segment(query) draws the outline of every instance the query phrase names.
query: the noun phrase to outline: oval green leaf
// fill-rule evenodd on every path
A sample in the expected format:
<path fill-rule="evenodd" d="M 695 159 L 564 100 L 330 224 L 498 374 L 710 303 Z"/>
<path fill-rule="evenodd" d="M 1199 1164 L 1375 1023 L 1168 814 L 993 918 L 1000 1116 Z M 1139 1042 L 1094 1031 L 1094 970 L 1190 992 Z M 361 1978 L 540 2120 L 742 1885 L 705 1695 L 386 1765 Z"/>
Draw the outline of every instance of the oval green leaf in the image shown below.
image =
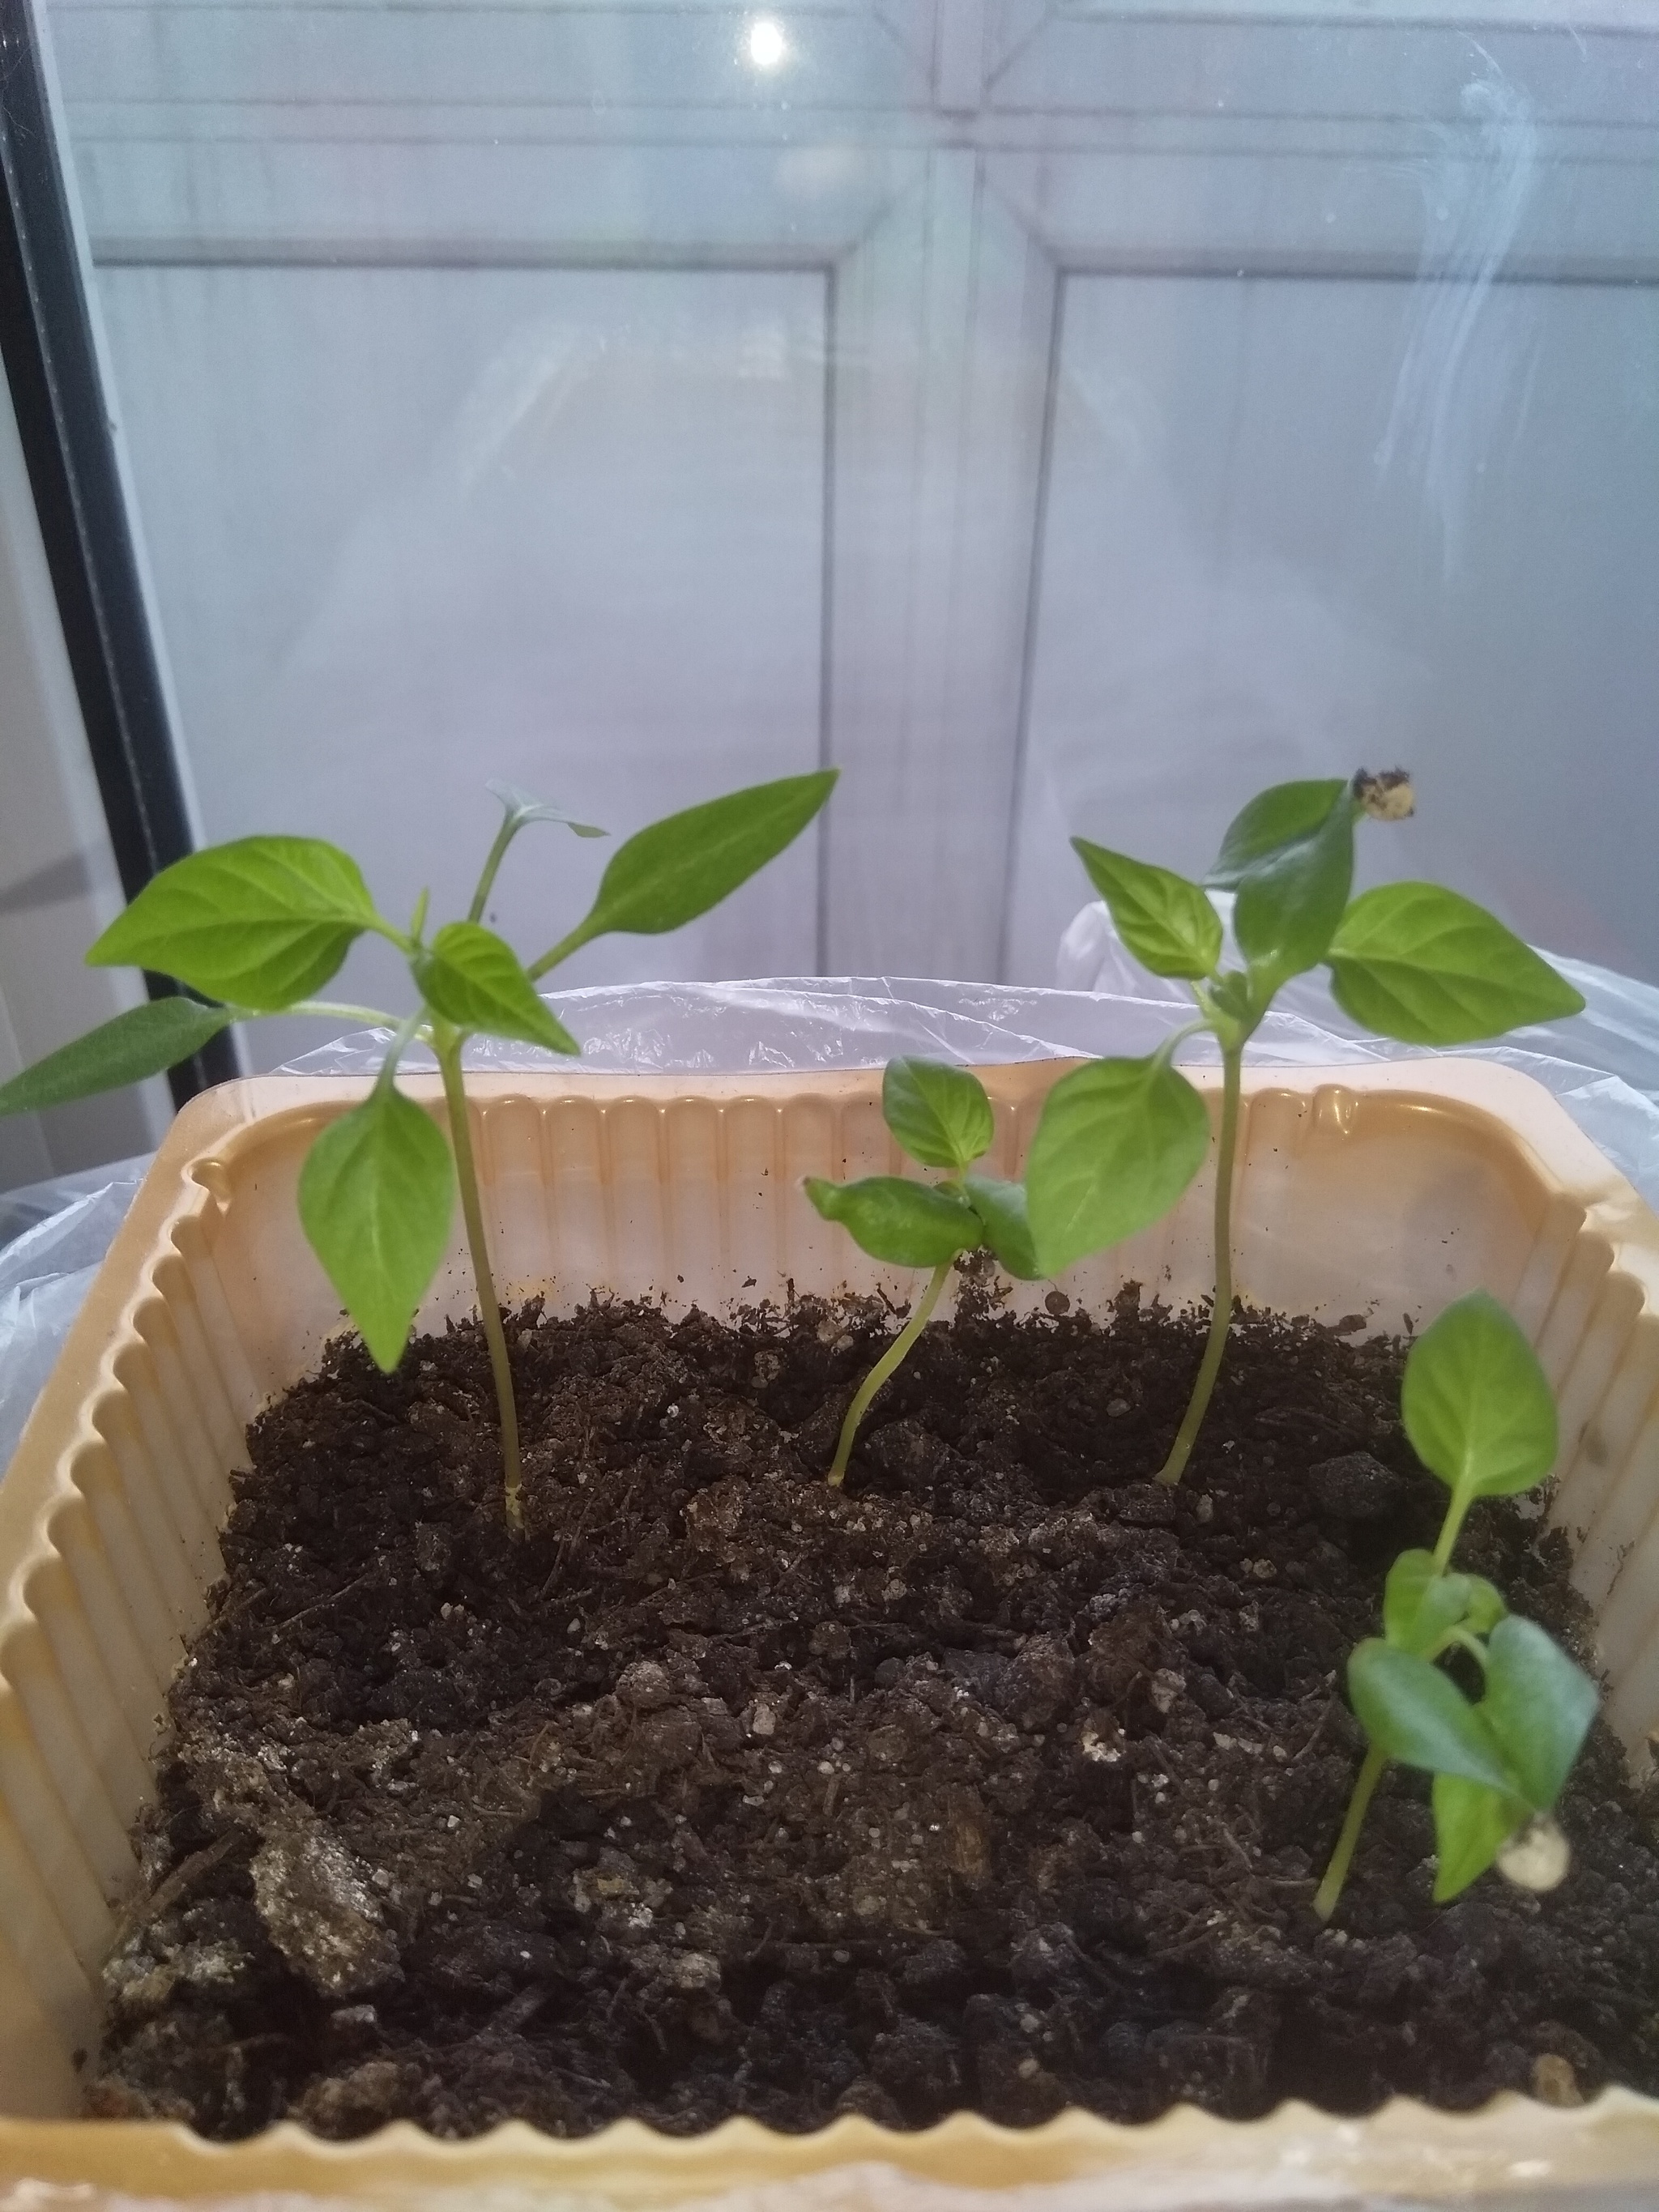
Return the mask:
<path fill-rule="evenodd" d="M 412 964 L 418 988 L 434 1011 L 459 1028 L 526 1042 L 560 1054 L 578 1054 L 580 1046 L 540 999 L 526 971 L 505 941 L 488 928 L 468 921 L 447 924 Z"/>
<path fill-rule="evenodd" d="M 1274 854 L 1310 836 L 1325 822 L 1336 799 L 1347 787 L 1341 778 L 1290 781 L 1268 787 L 1252 799 L 1235 818 L 1225 833 L 1219 854 L 1205 880 L 1211 888 L 1235 890 L 1246 872 Z"/>
<path fill-rule="evenodd" d="M 1489 1638 L 1486 1694 L 1480 1708 L 1534 1811 L 1547 1812 L 1554 1807 L 1595 1717 L 1600 1699 L 1595 1684 L 1535 1622 L 1511 1615 L 1498 1622 Z"/>
<path fill-rule="evenodd" d="M 819 1214 L 846 1227 L 861 1249 L 877 1260 L 907 1267 L 934 1267 L 981 1243 L 982 1227 L 978 1215 L 964 1200 L 933 1186 L 902 1177 L 876 1176 L 845 1184 L 807 1177 L 803 1187 Z"/>
<path fill-rule="evenodd" d="M 964 1191 L 984 1227 L 984 1240 L 1006 1273 L 1020 1280 L 1041 1280 L 1044 1273 L 1038 1261 L 1030 1227 L 1025 1188 L 1021 1182 L 970 1175 L 964 1177 Z"/>
<path fill-rule="evenodd" d="M 970 1072 L 958 1066 L 912 1056 L 890 1060 L 884 1073 L 882 1107 L 889 1128 L 904 1152 L 921 1164 L 960 1172 L 988 1150 L 995 1134 L 993 1110 L 982 1085 Z"/>
<path fill-rule="evenodd" d="M 1393 1759 L 1430 1772 L 1458 1774 L 1511 1795 L 1519 1794 L 1499 1747 L 1481 1718 L 1447 1674 L 1415 1654 L 1396 1649 L 1380 1639 L 1367 1639 L 1356 1648 L 1348 1664 L 1349 1700 L 1374 1745 Z"/>
<path fill-rule="evenodd" d="M 618 848 L 605 872 L 592 909 L 561 950 L 562 957 L 597 936 L 614 933 L 653 934 L 676 930 L 714 908 L 789 845 L 822 809 L 837 778 L 830 769 L 750 787 L 673 815 L 638 832 Z"/>
<path fill-rule="evenodd" d="M 86 957 L 90 965 L 134 965 L 176 977 L 193 990 L 252 1011 L 277 1012 L 314 993 L 338 969 L 353 940 L 379 921 L 362 873 L 350 856 L 325 840 L 266 836 L 208 848 L 174 864 L 153 878 L 94 944 Z"/>
<path fill-rule="evenodd" d="M 1459 1894 L 1492 1864 L 1506 1841 L 1528 1818 L 1528 1809 L 1511 1796 L 1460 1775 L 1438 1774 L 1433 1783 L 1431 1795 L 1436 1828 L 1437 1866 L 1433 1893 L 1436 1903 L 1446 1903 Z"/>
<path fill-rule="evenodd" d="M 297 1200 L 304 1231 L 372 1357 L 388 1373 L 398 1364 L 416 1311 L 447 1247 L 455 1185 L 449 1144 L 434 1121 L 389 1085 L 325 1129 L 314 1142 L 301 1169 Z"/>
<path fill-rule="evenodd" d="M 1198 979 L 1212 975 L 1221 955 L 1223 936 L 1220 921 L 1201 887 L 1176 873 L 1108 850 L 1079 836 L 1071 840 L 1093 884 L 1109 906 L 1117 933 L 1128 951 L 1152 972 L 1161 976 Z"/>
<path fill-rule="evenodd" d="M 1465 1575 L 1462 1578 L 1467 1587 L 1466 1608 L 1463 1625 L 1478 1637 L 1486 1638 L 1507 1614 L 1507 1604 L 1501 1593 L 1488 1579 L 1477 1575 Z"/>
<path fill-rule="evenodd" d="M 1382 1619 L 1385 1640 L 1395 1648 L 1421 1653 L 1432 1647 L 1434 1635 L 1419 1629 L 1424 1598 L 1438 1584 L 1448 1584 L 1450 1578 L 1441 1575 L 1430 1552 L 1413 1548 L 1400 1554 L 1389 1571 L 1384 1588 Z M 1449 1595 L 1437 1600 L 1441 1607 L 1451 1602 Z M 1461 1619 L 1461 1602 L 1453 1620 Z"/>
<path fill-rule="evenodd" d="M 39 1110 L 147 1079 L 186 1060 L 237 1018 L 234 1009 L 205 1006 L 181 996 L 169 996 L 126 1011 L 37 1062 L 0 1087 L 0 1116 Z"/>
<path fill-rule="evenodd" d="M 1349 899 L 1352 882 L 1355 803 L 1343 785 L 1319 824 L 1306 835 L 1282 844 L 1249 866 L 1239 878 L 1232 926 L 1239 947 L 1271 988 L 1324 960 Z"/>
<path fill-rule="evenodd" d="M 1386 1580 L 1383 1604 L 1384 1633 L 1389 1645 L 1429 1658 L 1443 1648 L 1449 1631 L 1465 1626 L 1476 1635 L 1484 1633 L 1504 1613 L 1503 1601 L 1491 1583 L 1480 1577 L 1437 1571 L 1432 1554 L 1425 1550 L 1410 1550 L 1398 1556 Z"/>
<path fill-rule="evenodd" d="M 1489 912 L 1457 894 L 1430 884 L 1404 883 L 1380 886 L 1357 897 L 1342 918 L 1328 948 L 1333 994 L 1346 1013 L 1379 1034 L 1416 1045 L 1448 1046 L 1491 1038 L 1522 1024 L 1560 1018 L 1583 1011 L 1584 1000 L 1577 990 Z"/>
<path fill-rule="evenodd" d="M 1180 1197 L 1203 1164 L 1210 1140 L 1209 1117 L 1200 1093 L 1172 1067 L 1155 1057 L 1098 1060 L 1060 1079 L 1049 1092 L 1030 1149 L 1025 1178 L 1029 1219 L 1040 1273 L 1054 1275 L 1085 1255 L 1115 1245 L 1161 1217 Z"/>
<path fill-rule="evenodd" d="M 1529 1489 L 1549 1472 L 1559 1448 L 1555 1401 L 1535 1355 L 1516 1323 L 1498 1300 L 1479 1291 L 1449 1306 L 1414 1343 L 1407 1358 L 1401 1386 L 1401 1416 L 1407 1436 L 1420 1461 L 1457 1496 L 1504 1495 Z"/>

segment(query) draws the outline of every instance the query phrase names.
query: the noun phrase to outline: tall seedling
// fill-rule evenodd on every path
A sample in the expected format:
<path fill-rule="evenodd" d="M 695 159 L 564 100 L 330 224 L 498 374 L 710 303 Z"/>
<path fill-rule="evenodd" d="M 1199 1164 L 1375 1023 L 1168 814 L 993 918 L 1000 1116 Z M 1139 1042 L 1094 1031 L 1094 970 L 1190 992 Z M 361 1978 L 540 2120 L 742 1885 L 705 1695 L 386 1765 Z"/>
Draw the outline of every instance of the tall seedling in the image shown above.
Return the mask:
<path fill-rule="evenodd" d="M 1036 1258 L 1045 1276 L 1115 1242 L 1174 1202 L 1195 1175 L 1208 1149 L 1209 1123 L 1202 1100 L 1170 1061 L 1186 1039 L 1207 1030 L 1221 1050 L 1223 1087 L 1214 1204 L 1214 1292 L 1208 1336 L 1190 1400 L 1158 1480 L 1179 1482 L 1204 1418 L 1224 1350 L 1232 1311 L 1231 1206 L 1244 1049 L 1288 980 L 1324 963 L 1336 1002 L 1354 1019 L 1380 1035 L 1425 1047 L 1460 1045 L 1583 1010 L 1581 994 L 1490 914 L 1462 896 L 1428 883 L 1399 882 L 1352 896 L 1355 825 L 1363 816 L 1396 821 L 1413 811 L 1409 779 L 1398 773 L 1281 784 L 1258 794 L 1233 821 L 1204 884 L 1075 837 L 1073 843 L 1128 950 L 1155 974 L 1186 981 L 1197 1013 L 1146 1059 L 1102 1059 L 1061 1079 L 1048 1095 L 1025 1171 L 1029 1217 Z M 1223 926 L 1206 890 L 1234 892 L 1233 930 L 1243 965 L 1223 967 Z M 1163 1201 L 1149 1213 L 1138 1200 L 1155 1191 Z"/>
<path fill-rule="evenodd" d="M 710 910 L 791 843 L 824 805 L 836 777 L 832 770 L 755 786 L 661 820 L 627 840 L 611 858 L 589 914 L 550 950 L 526 964 L 481 921 L 499 868 L 517 834 L 531 822 L 558 822 L 584 838 L 605 834 L 507 787 L 493 787 L 505 811 L 466 916 L 428 933 L 424 892 L 406 929 L 379 913 L 356 861 L 331 842 L 293 836 L 252 837 L 203 850 L 155 877 L 89 950 L 89 964 L 136 966 L 175 978 L 198 998 L 167 997 L 118 1015 L 0 1087 L 0 1115 L 40 1109 L 144 1079 L 179 1063 L 231 1023 L 283 1012 L 368 1023 L 394 1030 L 369 1098 L 326 1126 L 311 1146 L 300 1176 L 299 1207 L 305 1231 L 377 1365 L 389 1372 L 400 1362 L 416 1311 L 447 1249 L 458 1187 L 499 1410 L 507 1525 L 522 1528 L 520 1450 L 510 1362 L 492 1277 L 469 1127 L 462 1059 L 469 1038 L 485 1034 L 575 1055 L 580 1047 L 537 993 L 536 982 L 587 943 L 605 934 L 670 933 Z M 314 998 L 364 933 L 386 938 L 406 959 L 417 1003 L 405 1017 Z M 396 1086 L 398 1060 L 416 1040 L 430 1048 L 441 1069 L 449 1137 Z"/>

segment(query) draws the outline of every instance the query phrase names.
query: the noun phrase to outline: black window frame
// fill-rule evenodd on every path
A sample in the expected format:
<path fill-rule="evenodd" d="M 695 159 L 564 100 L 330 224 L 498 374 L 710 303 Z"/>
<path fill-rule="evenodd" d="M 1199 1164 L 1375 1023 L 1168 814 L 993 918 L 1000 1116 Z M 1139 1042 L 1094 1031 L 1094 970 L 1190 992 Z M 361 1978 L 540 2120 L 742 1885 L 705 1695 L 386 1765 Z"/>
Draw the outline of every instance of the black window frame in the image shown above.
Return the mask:
<path fill-rule="evenodd" d="M 31 0 L 0 0 L 0 348 L 79 704 L 119 878 L 129 900 L 158 872 L 196 848 L 106 399 Z M 168 1075 L 175 1104 L 242 1073 L 230 1032 L 222 1033 Z M 146 974 L 152 999 L 177 993 L 173 979 Z"/>

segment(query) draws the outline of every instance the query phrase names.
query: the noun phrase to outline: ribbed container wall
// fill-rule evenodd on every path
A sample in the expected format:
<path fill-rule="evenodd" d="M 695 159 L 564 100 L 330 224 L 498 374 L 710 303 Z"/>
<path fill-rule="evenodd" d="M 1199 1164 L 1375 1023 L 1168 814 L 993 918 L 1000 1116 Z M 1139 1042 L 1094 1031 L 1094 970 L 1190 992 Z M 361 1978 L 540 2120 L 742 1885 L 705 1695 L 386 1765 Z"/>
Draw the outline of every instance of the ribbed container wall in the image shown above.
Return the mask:
<path fill-rule="evenodd" d="M 0 1490 L 0 1550 L 8 1571 L 0 1633 L 0 2110 L 16 2117 L 73 2114 L 79 2061 L 97 2037 L 97 1977 L 137 1872 L 128 1832 L 148 1794 L 166 1692 L 222 1565 L 216 1540 L 251 1417 L 314 1365 L 343 1317 L 300 1229 L 295 1200 L 300 1165 L 316 1131 L 362 1093 L 353 1084 L 266 1078 L 209 1094 L 181 1115 L 112 1249 Z M 1575 1579 L 1597 1611 L 1613 1723 L 1639 1749 L 1659 1710 L 1659 1224 L 1540 1089 L 1504 1070 L 1444 1063 L 1252 1079 L 1246 1092 L 1236 1217 L 1239 1287 L 1247 1297 L 1359 1330 L 1416 1327 L 1477 1285 L 1508 1302 L 1535 1341 L 1561 1401 L 1563 1445 L 1554 1512 L 1576 1550 Z M 839 1291 L 914 1296 L 915 1279 L 869 1261 L 805 1202 L 800 1179 L 902 1170 L 880 1115 L 878 1070 L 834 1075 L 647 1079 L 490 1077 L 475 1085 L 474 1137 L 501 1292 L 566 1310 L 597 1292 L 715 1311 Z M 1059 1288 L 1099 1314 L 1127 1282 L 1176 1305 L 1206 1294 L 1212 1261 L 1210 1170 L 1162 1224 L 1061 1277 Z M 1045 1094 L 1064 1062 L 982 1070 L 998 1113 L 993 1171 L 1018 1174 Z M 458 1241 L 416 1321 L 428 1328 L 471 1309 L 471 1273 Z M 1122 2133 L 1073 2115 L 1067 2124 L 1103 2146 Z M 1015 1309 L 1037 1309 L 1052 1285 L 1013 1287 Z M 1242 2161 L 1266 2123 L 1231 2130 Z M 441 1115 L 435 1085 L 410 1091 Z"/>

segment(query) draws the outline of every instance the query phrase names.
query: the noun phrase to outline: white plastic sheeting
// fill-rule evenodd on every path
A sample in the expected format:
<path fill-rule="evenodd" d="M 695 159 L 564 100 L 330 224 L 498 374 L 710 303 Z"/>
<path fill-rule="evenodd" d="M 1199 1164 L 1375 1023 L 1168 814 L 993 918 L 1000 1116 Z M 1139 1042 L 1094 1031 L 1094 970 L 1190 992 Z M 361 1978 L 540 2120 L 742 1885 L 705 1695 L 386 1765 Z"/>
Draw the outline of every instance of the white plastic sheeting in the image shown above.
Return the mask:
<path fill-rule="evenodd" d="M 1046 989 L 872 976 L 621 985 L 549 994 L 549 1000 L 584 1046 L 580 1063 L 501 1039 L 477 1039 L 469 1048 L 468 1066 L 481 1072 L 714 1073 L 869 1066 L 908 1052 L 969 1064 L 1147 1052 L 1192 1012 L 1181 986 L 1147 975 L 1122 948 L 1103 904 L 1078 914 L 1060 945 L 1058 988 Z M 1537 1078 L 1650 1203 L 1659 1208 L 1659 988 L 1582 963 L 1557 961 L 1586 997 L 1585 1012 L 1567 1021 L 1514 1031 L 1502 1042 L 1459 1049 L 1458 1055 L 1499 1061 Z M 137 1187 L 144 1161 L 35 1188 L 34 1206 L 62 1206 L 0 1251 L 0 1465 L 9 1461 L 41 1384 Z M 1414 1048 L 1364 1034 L 1334 1005 L 1321 973 L 1290 983 L 1252 1041 L 1248 1059 L 1255 1066 L 1306 1067 L 1420 1056 Z M 335 1040 L 289 1064 L 289 1073 L 368 1075 L 377 1069 L 391 1032 L 367 1030 Z M 1209 1039 L 1195 1038 L 1178 1056 L 1194 1064 L 1215 1057 Z M 433 1063 L 417 1049 L 404 1059 L 411 1071 Z"/>
<path fill-rule="evenodd" d="M 149 1159 L 143 1157 L 32 1187 L 27 1196 L 31 1206 L 49 1209 L 0 1250 L 0 1468 L 9 1463 L 30 1412 L 66 1334 L 142 1181 Z"/>

